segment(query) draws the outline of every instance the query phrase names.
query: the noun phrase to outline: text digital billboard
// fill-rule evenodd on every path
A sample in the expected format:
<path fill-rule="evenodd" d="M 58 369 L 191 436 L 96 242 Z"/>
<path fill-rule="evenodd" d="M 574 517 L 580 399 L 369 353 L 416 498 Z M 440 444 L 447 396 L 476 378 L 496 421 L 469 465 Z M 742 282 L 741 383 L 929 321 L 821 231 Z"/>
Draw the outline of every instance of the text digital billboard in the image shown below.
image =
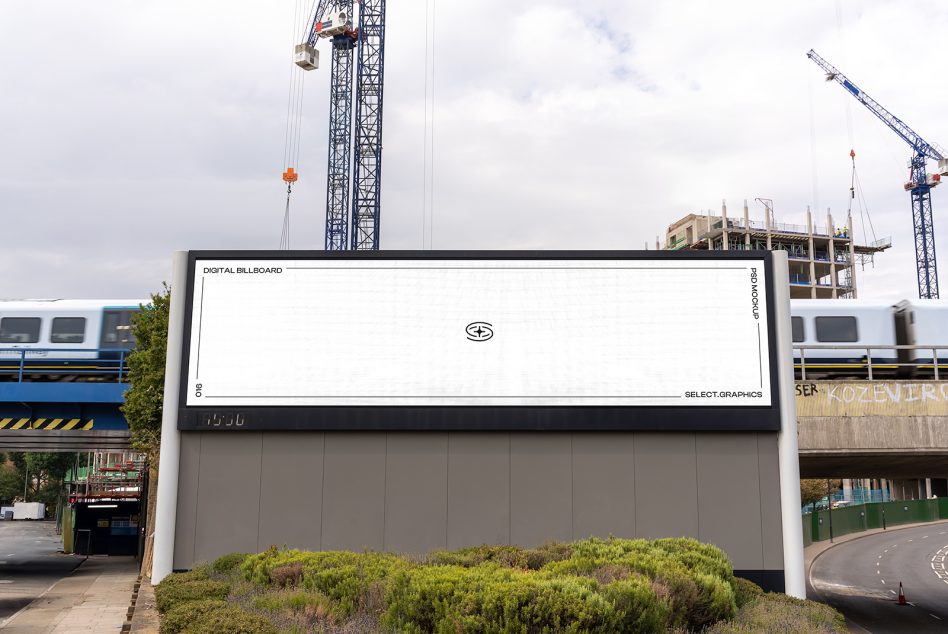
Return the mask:
<path fill-rule="evenodd" d="M 619 429 L 777 429 L 778 423 L 769 253 L 761 252 L 387 252 L 191 252 L 182 385 L 181 429 L 555 429 L 596 430 Z"/>

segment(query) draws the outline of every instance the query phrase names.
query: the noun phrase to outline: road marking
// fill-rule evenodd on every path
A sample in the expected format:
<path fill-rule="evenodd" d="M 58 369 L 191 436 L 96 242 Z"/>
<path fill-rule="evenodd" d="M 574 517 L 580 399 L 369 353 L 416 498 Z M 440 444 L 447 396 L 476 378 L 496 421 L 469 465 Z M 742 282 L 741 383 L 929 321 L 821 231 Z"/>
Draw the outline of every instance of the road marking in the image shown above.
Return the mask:
<path fill-rule="evenodd" d="M 897 593 L 893 590 L 889 590 L 890 593 L 894 595 Z"/>
<path fill-rule="evenodd" d="M 885 580 L 883 579 L 881 580 L 883 584 L 886 584 Z"/>
<path fill-rule="evenodd" d="M 11 580 L 0 580 L 0 584 L 11 584 L 14 582 Z"/>
<path fill-rule="evenodd" d="M 931 568 L 936 577 L 948 583 L 948 570 L 945 565 L 946 559 L 948 556 L 948 544 L 937 551 L 931 559 Z"/>
<path fill-rule="evenodd" d="M 877 575 L 880 574 L 881 574 L 879 570 L 877 570 Z"/>
<path fill-rule="evenodd" d="M 913 539 L 909 539 L 908 542 L 913 542 Z"/>
<path fill-rule="evenodd" d="M 930 536 L 926 535 L 922 537 L 924 538 L 923 539 L 927 538 Z"/>
<path fill-rule="evenodd" d="M 880 555 L 879 554 L 878 559 L 881 559 L 882 557 L 882 555 Z"/>
<path fill-rule="evenodd" d="M 936 615 L 929 613 L 929 617 L 930 616 L 938 620 L 942 620 L 941 618 Z"/>

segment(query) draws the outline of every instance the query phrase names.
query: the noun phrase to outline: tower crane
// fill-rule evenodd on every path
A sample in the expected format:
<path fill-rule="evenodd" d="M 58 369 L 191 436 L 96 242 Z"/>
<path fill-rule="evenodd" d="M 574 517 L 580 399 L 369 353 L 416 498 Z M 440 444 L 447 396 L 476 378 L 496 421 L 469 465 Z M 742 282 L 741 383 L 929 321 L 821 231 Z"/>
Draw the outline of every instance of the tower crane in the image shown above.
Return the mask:
<path fill-rule="evenodd" d="M 943 150 L 925 140 L 897 117 L 887 110 L 811 49 L 806 55 L 825 71 L 827 81 L 836 81 L 911 147 L 913 154 L 909 162 L 909 178 L 904 187 L 911 195 L 915 240 L 918 290 L 920 298 L 939 298 L 935 241 L 930 190 L 940 184 L 942 176 L 948 176 L 948 161 Z M 929 158 L 938 161 L 938 170 L 932 174 L 927 173 L 927 162 Z"/>
<path fill-rule="evenodd" d="M 330 39 L 332 44 L 329 120 L 325 250 L 378 250 L 379 242 L 385 19 L 385 0 L 360 0 L 359 5 L 358 27 L 353 24 L 353 0 L 319 0 L 303 41 L 295 50 L 295 63 L 305 70 L 315 70 L 319 64 L 319 51 L 315 48 L 319 39 Z M 355 72 L 355 116 L 353 121 L 353 53 L 358 57 Z"/>

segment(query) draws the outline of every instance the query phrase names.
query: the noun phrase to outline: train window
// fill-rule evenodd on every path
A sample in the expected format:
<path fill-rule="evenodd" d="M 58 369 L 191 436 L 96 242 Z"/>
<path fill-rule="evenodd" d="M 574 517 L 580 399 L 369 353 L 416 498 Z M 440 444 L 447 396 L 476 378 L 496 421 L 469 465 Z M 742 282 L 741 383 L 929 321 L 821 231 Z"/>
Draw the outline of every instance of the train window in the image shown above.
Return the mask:
<path fill-rule="evenodd" d="M 51 343 L 79 344 L 84 342 L 85 334 L 86 319 L 79 317 L 58 317 L 53 319 L 51 334 Z"/>
<path fill-rule="evenodd" d="M 850 316 L 823 316 L 825 317 L 815 317 L 816 337 L 819 342 L 854 342 L 858 341 L 858 334 L 857 321 L 856 317 Z"/>
<path fill-rule="evenodd" d="M 41 322 L 40 318 L 7 317 L 0 319 L 0 343 L 35 343 L 39 341 L 39 337 Z"/>
<path fill-rule="evenodd" d="M 132 333 L 132 316 L 139 311 L 128 309 L 104 310 L 101 343 L 101 348 L 130 348 L 134 346 L 135 339 Z"/>
<path fill-rule="evenodd" d="M 803 342 L 805 339 L 804 325 L 802 317 L 791 317 L 792 333 L 792 342 Z"/>

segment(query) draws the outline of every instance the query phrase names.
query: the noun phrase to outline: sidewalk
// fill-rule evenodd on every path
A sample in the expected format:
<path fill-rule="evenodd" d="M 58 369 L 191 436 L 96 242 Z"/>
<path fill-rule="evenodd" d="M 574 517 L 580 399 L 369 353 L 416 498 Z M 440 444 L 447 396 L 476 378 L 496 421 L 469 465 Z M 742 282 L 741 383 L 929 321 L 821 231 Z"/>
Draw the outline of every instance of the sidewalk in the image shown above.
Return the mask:
<path fill-rule="evenodd" d="M 85 560 L 77 569 L 54 585 L 49 590 L 11 618 L 3 628 L 4 634 L 67 634 L 97 632 L 120 632 L 125 622 L 133 588 L 139 572 L 139 564 L 130 557 L 92 556 Z"/>

